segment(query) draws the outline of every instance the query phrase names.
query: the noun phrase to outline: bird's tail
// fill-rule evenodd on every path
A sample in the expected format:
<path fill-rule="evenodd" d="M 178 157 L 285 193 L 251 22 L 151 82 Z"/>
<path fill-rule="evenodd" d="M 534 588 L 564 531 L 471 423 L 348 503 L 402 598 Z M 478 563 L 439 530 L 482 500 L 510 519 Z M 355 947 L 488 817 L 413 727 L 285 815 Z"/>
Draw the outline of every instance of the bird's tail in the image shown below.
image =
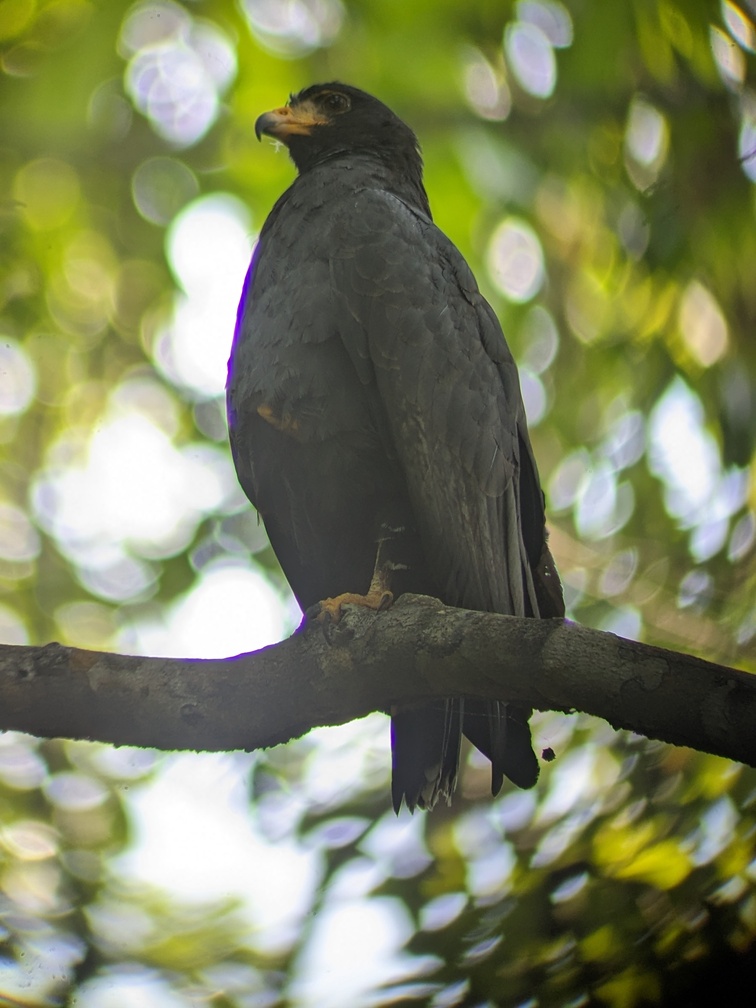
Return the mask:
<path fill-rule="evenodd" d="M 426 704 L 410 707 L 395 708 L 392 712 L 391 732 L 392 746 L 392 798 L 394 810 L 398 813 L 404 801 L 411 812 L 417 807 L 431 810 L 439 799 L 450 800 L 456 784 L 461 737 L 462 717 L 462 701 L 455 699 L 441 700 L 433 705 Z"/>
<path fill-rule="evenodd" d="M 527 709 L 497 701 L 449 699 L 433 706 L 425 705 L 392 711 L 392 797 L 394 809 L 398 812 L 403 801 L 412 812 L 415 807 L 431 809 L 440 798 L 450 802 L 457 778 L 462 733 L 492 762 L 492 795 L 499 792 L 505 775 L 520 788 L 532 788 L 538 779 L 539 767 L 532 745 Z"/>
<path fill-rule="evenodd" d="M 492 794 L 496 795 L 501 787 L 505 776 L 520 788 L 528 789 L 535 785 L 539 775 L 539 765 L 532 747 L 531 733 L 528 721 L 531 711 L 518 705 L 499 701 L 465 700 L 463 732 L 473 745 L 492 761 Z"/>

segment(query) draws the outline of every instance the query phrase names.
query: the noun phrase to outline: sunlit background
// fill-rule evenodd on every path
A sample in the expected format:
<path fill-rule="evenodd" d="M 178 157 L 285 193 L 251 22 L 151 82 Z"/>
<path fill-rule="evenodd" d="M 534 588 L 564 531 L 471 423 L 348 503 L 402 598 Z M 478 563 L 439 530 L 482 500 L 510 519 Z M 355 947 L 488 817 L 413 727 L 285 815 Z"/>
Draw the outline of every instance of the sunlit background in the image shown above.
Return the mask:
<path fill-rule="evenodd" d="M 92 4 L 84 0 L 6 0 L 0 6 L 0 193 L 0 640 L 14 644 L 62 643 L 138 654 L 213 657 L 259 648 L 292 632 L 300 617 L 251 507 L 238 487 L 227 447 L 223 400 L 227 356 L 243 278 L 264 216 L 294 174 L 283 152 L 254 142 L 255 117 L 313 80 L 342 78 L 380 94 L 412 122 L 424 146 L 429 190 L 438 222 L 462 248 L 501 317 L 518 362 L 570 616 L 598 628 L 750 668 L 756 666 L 755 468 L 756 161 L 755 10 L 750 3 L 638 5 L 635 20 L 611 5 L 532 0 L 491 5 L 274 0 Z M 1 1003 L 91 1008 L 296 1005 L 341 1008 L 394 1003 L 580 1005 L 590 988 L 604 1003 L 631 1006 L 660 998 L 668 966 L 750 948 L 756 934 L 754 776 L 723 761 L 645 742 L 590 719 L 538 714 L 533 721 L 538 746 L 556 752 L 536 791 L 488 799 L 486 766 L 471 756 L 453 810 L 396 819 L 390 810 L 388 721 L 379 715 L 262 754 L 163 754 L 7 734 L 0 738 Z"/>

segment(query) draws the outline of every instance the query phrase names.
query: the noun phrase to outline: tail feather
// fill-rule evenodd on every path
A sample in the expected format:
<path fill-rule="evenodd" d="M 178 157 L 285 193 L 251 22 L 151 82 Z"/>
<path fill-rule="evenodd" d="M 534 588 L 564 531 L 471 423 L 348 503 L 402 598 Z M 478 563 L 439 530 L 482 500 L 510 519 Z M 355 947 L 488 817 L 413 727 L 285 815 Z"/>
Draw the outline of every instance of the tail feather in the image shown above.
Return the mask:
<path fill-rule="evenodd" d="M 450 699 L 432 706 L 426 705 L 392 711 L 392 799 L 394 810 L 398 813 L 403 801 L 412 812 L 415 807 L 431 809 L 440 798 L 449 802 L 456 785 L 461 738 L 462 701 Z"/>
<path fill-rule="evenodd" d="M 519 787 L 528 789 L 535 785 L 539 774 L 538 761 L 532 748 L 528 709 L 497 701 L 449 699 L 434 706 L 426 705 L 392 711 L 392 798 L 394 810 L 398 813 L 403 801 L 411 812 L 416 808 L 432 809 L 439 799 L 450 800 L 456 785 L 462 734 L 492 762 L 491 794 L 498 794 L 505 776 Z"/>
<path fill-rule="evenodd" d="M 532 747 L 530 728 L 528 721 L 530 711 L 517 705 L 496 701 L 466 700 L 463 733 L 492 763 L 492 794 L 497 794 L 501 787 L 505 776 L 519 787 L 527 789 L 534 786 L 539 776 L 539 765 Z"/>

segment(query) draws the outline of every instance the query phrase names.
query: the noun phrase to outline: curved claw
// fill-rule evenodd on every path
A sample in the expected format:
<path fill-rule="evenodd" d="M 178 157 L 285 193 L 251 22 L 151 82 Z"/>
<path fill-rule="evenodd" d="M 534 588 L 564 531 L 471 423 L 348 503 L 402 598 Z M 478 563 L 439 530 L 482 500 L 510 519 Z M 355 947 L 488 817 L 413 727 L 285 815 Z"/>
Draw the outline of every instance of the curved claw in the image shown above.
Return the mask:
<path fill-rule="evenodd" d="M 393 602 L 393 593 L 386 589 L 376 591 L 371 591 L 366 596 L 353 593 L 344 593 L 335 597 L 324 599 L 307 609 L 305 615 L 308 622 L 315 622 L 319 624 L 327 640 L 331 642 L 333 628 L 339 624 L 342 618 L 344 605 L 358 605 L 380 613 L 390 607 Z"/>

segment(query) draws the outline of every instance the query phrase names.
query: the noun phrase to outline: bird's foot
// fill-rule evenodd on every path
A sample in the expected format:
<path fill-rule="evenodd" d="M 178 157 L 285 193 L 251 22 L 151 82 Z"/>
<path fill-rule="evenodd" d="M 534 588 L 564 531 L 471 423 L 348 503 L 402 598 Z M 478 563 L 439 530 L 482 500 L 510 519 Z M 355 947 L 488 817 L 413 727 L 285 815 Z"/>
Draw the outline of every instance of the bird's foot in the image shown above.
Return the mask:
<path fill-rule="evenodd" d="M 308 623 L 313 622 L 319 624 L 326 637 L 330 642 L 333 628 L 339 624 L 343 615 L 343 605 L 357 605 L 377 612 L 381 612 L 389 608 L 393 602 L 393 593 L 387 588 L 384 580 L 374 578 L 367 594 L 344 593 L 335 597 L 323 599 L 308 609 L 305 615 Z"/>
<path fill-rule="evenodd" d="M 344 593 L 338 596 L 322 600 L 308 612 L 319 622 L 324 623 L 336 624 L 340 621 L 343 614 L 342 609 L 344 605 L 358 605 L 380 613 L 390 607 L 393 602 L 393 595 L 388 589 L 379 592 L 363 595 L 352 593 Z"/>

